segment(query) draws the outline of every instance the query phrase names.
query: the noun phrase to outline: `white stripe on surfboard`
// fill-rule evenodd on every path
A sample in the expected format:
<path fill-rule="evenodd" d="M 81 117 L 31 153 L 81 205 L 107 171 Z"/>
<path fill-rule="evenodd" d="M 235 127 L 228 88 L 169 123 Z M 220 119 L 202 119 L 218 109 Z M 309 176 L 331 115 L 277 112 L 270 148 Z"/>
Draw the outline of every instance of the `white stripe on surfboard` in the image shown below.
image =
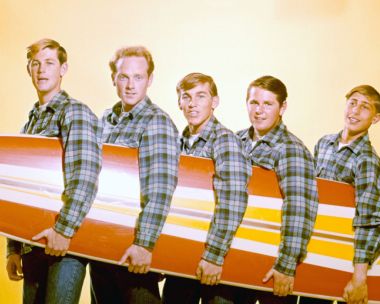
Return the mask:
<path fill-rule="evenodd" d="M 48 170 L 18 166 L 0 164 L 0 176 L 7 179 L 12 178 L 16 180 L 20 180 L 38 185 L 39 190 L 45 186 L 56 186 L 63 189 L 63 184 L 62 173 L 57 171 Z M 139 198 L 140 193 L 139 189 L 139 180 L 134 176 L 129 174 L 111 171 L 106 169 L 101 172 L 99 179 L 99 187 L 98 196 L 105 195 L 115 197 L 119 196 L 124 197 L 125 193 L 126 185 L 128 185 L 128 197 Z M 208 190 L 196 188 L 178 186 L 174 194 L 174 197 L 198 200 L 204 203 L 213 205 L 214 198 L 214 194 L 212 190 Z M 354 208 L 331 205 L 323 204 L 319 204 L 318 213 L 320 215 L 331 216 L 352 219 L 355 213 Z M 249 196 L 248 206 L 276 210 L 281 210 L 282 203 L 282 199 L 271 197 L 267 197 L 252 195 Z"/>

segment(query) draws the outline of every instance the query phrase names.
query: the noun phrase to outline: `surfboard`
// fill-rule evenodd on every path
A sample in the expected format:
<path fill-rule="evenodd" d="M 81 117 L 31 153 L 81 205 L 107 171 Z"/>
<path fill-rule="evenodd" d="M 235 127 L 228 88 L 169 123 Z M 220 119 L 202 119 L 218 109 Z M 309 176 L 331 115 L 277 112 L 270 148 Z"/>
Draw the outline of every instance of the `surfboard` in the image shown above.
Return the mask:
<path fill-rule="evenodd" d="M 7 237 L 30 243 L 31 236 L 53 225 L 62 203 L 60 198 L 63 188 L 61 143 L 59 139 L 24 135 L 0 135 L 0 233 Z M 103 148 L 103 165 L 99 180 L 99 190 L 94 204 L 79 230 L 71 241 L 70 253 L 115 264 L 133 240 L 135 221 L 140 209 L 139 200 L 138 153 L 135 149 L 106 144 Z M 317 179 L 320 203 L 318 215 L 306 258 L 298 267 L 294 287 L 294 294 L 321 298 L 341 300 L 344 287 L 352 276 L 353 240 L 352 219 L 355 213 L 354 190 L 350 185 L 333 181 Z M 214 209 L 214 197 L 212 185 L 214 170 L 213 162 L 209 159 L 181 155 L 178 185 L 173 197 L 170 213 L 153 253 L 152 270 L 187 277 L 194 277 L 196 268 L 202 254 L 209 225 Z M 243 221 L 237 232 L 223 267 L 222 283 L 261 290 L 271 290 L 272 283 L 263 284 L 262 279 L 275 260 L 280 239 L 281 213 L 282 199 L 275 172 L 254 166 L 249 187 L 249 202 Z M 380 262 L 378 258 L 368 273 L 369 298 L 372 303 L 380 303 Z M 39 246 L 45 245 L 40 241 Z"/>

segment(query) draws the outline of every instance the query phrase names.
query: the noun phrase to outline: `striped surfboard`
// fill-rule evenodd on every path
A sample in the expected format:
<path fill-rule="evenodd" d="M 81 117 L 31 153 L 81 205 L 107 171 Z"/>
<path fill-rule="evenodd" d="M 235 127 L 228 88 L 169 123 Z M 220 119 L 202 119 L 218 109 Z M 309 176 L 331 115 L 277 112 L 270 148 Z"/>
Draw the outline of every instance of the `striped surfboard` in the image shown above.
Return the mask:
<path fill-rule="evenodd" d="M 0 135 L 0 233 L 5 236 L 29 243 L 32 236 L 53 224 L 61 205 L 60 196 L 63 190 L 62 163 L 62 151 L 60 141 L 55 138 L 21 135 Z M 108 144 L 103 147 L 103 167 L 99 179 L 99 191 L 92 208 L 81 227 L 71 242 L 70 253 L 115 264 L 133 240 L 134 224 L 140 209 L 137 150 Z M 317 179 L 320 205 L 313 235 L 308 247 L 308 257 L 298 266 L 293 294 L 340 300 L 345 286 L 352 274 L 353 240 L 352 219 L 354 215 L 354 190 L 349 184 Z M 181 155 L 178 185 L 174 195 L 169 216 L 153 253 L 152 270 L 187 277 L 194 277 L 196 267 L 202 254 L 209 225 L 214 209 L 214 196 L 212 188 L 213 164 L 209 159 Z M 281 213 L 282 199 L 275 172 L 254 167 L 249 187 L 249 204 L 244 218 L 225 260 L 221 283 L 263 290 L 271 290 L 272 283 L 263 284 L 261 280 L 275 260 L 280 239 Z M 378 258 L 368 273 L 369 298 L 371 303 L 380 303 L 380 262 Z M 43 246 L 43 242 L 35 245 Z"/>

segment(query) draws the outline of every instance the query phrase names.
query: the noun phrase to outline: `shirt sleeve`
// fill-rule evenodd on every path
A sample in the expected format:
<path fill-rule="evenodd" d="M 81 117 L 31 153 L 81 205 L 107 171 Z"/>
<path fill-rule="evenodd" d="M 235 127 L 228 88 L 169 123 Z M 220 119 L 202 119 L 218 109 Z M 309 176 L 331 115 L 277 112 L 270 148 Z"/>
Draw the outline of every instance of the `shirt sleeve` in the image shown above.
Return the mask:
<path fill-rule="evenodd" d="M 202 257 L 203 259 L 218 265 L 222 265 L 232 242 L 234 236 L 243 218 L 247 206 L 248 198 L 248 192 L 247 188 L 252 169 L 248 161 L 245 157 L 239 140 L 234 134 L 225 134 L 217 138 L 214 144 L 214 153 L 215 173 L 213 183 L 216 196 L 215 201 L 216 201 L 213 218 L 212 218 L 206 241 L 206 247 Z"/>
<path fill-rule="evenodd" d="M 136 223 L 134 244 L 151 249 L 153 249 L 162 229 L 168 214 L 173 194 L 177 184 L 179 153 L 178 132 L 172 121 L 164 115 L 155 115 L 149 122 L 142 136 L 139 151 L 139 166 L 141 197 L 141 210 Z"/>
<path fill-rule="evenodd" d="M 7 238 L 7 250 L 6 255 L 7 257 L 11 255 L 12 254 L 16 254 L 21 255 L 22 242 L 21 244 L 20 242 Z"/>
<path fill-rule="evenodd" d="M 62 195 L 63 206 L 60 211 L 59 215 L 54 228 L 57 232 L 71 238 L 80 226 L 84 218 L 87 214 L 92 204 L 97 192 L 98 182 L 98 177 L 101 167 L 101 146 L 98 137 L 99 126 L 97 118 L 85 105 L 78 103 L 74 103 L 67 106 L 60 120 L 61 128 L 61 136 L 64 155 L 63 163 L 64 179 L 64 191 Z"/>
<path fill-rule="evenodd" d="M 306 256 L 307 245 L 312 233 L 317 213 L 318 203 L 317 188 L 314 173 L 312 156 L 304 147 L 294 144 L 285 148 L 284 154 L 279 157 L 276 171 L 283 197 L 281 235 L 281 240 L 279 248 L 279 255 L 275 262 L 274 268 L 278 271 L 287 275 L 294 276 L 297 264 Z"/>
<path fill-rule="evenodd" d="M 377 250 L 379 246 L 380 230 L 380 167 L 376 159 L 366 158 L 359 162 L 357 166 L 357 172 L 355 176 L 355 188 L 356 210 L 353 225 L 355 228 L 355 246 L 354 263 L 367 263 L 371 264 L 375 258 Z"/>

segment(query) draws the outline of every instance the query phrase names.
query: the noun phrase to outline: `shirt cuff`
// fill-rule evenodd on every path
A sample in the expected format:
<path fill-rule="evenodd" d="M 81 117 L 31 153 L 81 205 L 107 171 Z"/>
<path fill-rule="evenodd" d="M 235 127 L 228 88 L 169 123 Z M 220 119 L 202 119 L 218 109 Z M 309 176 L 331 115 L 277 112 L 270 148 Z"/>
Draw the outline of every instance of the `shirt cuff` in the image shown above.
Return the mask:
<path fill-rule="evenodd" d="M 152 250 L 154 249 L 157 238 L 155 237 L 153 238 L 151 234 L 136 233 L 135 238 L 133 244 L 146 248 Z"/>
<path fill-rule="evenodd" d="M 8 257 L 13 254 L 16 254 L 21 255 L 21 253 L 22 243 L 19 242 L 11 239 L 7 239 L 7 248 L 6 257 Z"/>
<path fill-rule="evenodd" d="M 373 254 L 366 251 L 367 250 L 359 249 L 355 249 L 354 257 L 353 262 L 354 264 L 363 263 L 367 263 L 370 265 L 372 264 L 373 260 Z"/>
<path fill-rule="evenodd" d="M 295 273 L 297 265 L 297 259 L 293 258 L 295 257 L 290 257 L 280 253 L 274 265 L 274 269 L 286 275 L 291 276 L 295 276 Z"/>
<path fill-rule="evenodd" d="M 210 246 L 206 246 L 206 248 L 201 258 L 209 262 L 210 262 L 219 266 L 223 265 L 224 261 L 224 251 L 221 250 L 217 248 Z"/>

